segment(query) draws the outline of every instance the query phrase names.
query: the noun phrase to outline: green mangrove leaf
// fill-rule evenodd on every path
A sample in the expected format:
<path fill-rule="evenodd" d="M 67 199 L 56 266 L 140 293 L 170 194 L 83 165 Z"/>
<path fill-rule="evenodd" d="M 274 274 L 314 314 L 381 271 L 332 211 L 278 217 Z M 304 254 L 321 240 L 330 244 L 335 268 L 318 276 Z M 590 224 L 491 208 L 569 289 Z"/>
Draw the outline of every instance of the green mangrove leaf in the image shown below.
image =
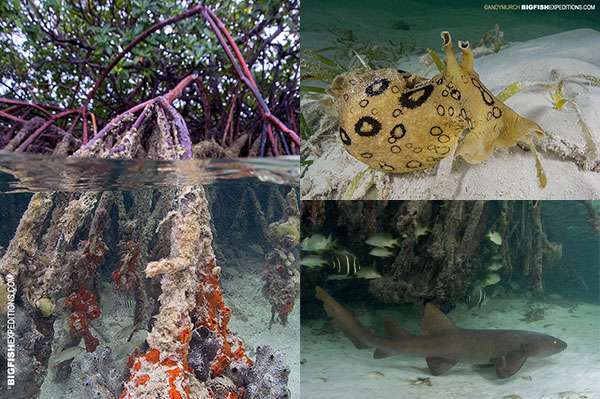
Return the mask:
<path fill-rule="evenodd" d="M 509 98 L 516 94 L 520 91 L 522 87 L 521 83 L 517 82 L 514 82 L 501 91 L 496 97 L 501 101 L 504 101 Z"/>
<path fill-rule="evenodd" d="M 440 73 L 443 73 L 445 69 L 445 65 L 442 61 L 438 54 L 434 49 L 428 48 L 427 51 L 430 56 L 433 60 L 437 68 Z"/>
<path fill-rule="evenodd" d="M 350 183 L 348 187 L 344 193 L 342 197 L 343 200 L 348 200 L 352 199 L 353 194 L 367 171 L 370 169 L 367 167 L 361 171 L 356 174 Z"/>

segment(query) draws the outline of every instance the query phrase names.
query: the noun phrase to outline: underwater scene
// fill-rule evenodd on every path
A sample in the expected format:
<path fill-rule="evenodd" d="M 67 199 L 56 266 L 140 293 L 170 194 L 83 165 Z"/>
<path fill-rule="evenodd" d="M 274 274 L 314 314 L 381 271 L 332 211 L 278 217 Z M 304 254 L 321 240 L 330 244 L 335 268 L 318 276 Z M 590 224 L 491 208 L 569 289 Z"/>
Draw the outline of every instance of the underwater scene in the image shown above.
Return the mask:
<path fill-rule="evenodd" d="M 348 398 L 378 398 L 401 397 L 415 399 L 475 397 L 485 399 L 600 399 L 600 201 L 303 201 L 301 213 L 301 398 Z"/>
<path fill-rule="evenodd" d="M 204 170 L 199 163 L 143 161 L 85 160 L 41 158 L 5 154 L 1 160 L 0 193 L 0 363 L 2 398 L 215 398 L 232 399 L 299 398 L 299 304 L 300 278 L 297 263 L 300 226 L 297 180 L 298 162 L 285 159 L 207 160 Z M 48 165 L 44 171 L 38 163 L 43 161 Z"/>
<path fill-rule="evenodd" d="M 301 4 L 301 93 L 302 169 L 301 198 L 306 199 L 597 199 L 600 194 L 600 152 L 600 118 L 596 110 L 600 97 L 600 57 L 597 50 L 600 39 L 600 9 L 591 2 L 581 2 L 570 9 L 541 10 L 521 8 L 521 3 L 505 4 L 481 1 L 436 0 L 414 1 L 328 1 L 306 0 Z"/>

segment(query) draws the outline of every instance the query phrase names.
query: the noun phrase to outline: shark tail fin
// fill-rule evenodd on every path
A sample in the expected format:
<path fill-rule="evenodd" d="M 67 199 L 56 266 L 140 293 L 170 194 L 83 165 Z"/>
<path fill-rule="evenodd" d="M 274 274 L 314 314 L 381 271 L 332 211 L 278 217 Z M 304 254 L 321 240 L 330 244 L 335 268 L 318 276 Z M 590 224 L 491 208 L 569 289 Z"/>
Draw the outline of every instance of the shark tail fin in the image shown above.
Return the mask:
<path fill-rule="evenodd" d="M 316 287 L 316 297 L 323 302 L 324 308 L 327 314 L 333 319 L 333 323 L 354 345 L 357 349 L 364 349 L 370 347 L 368 341 L 372 334 L 359 320 L 352 312 L 344 307 L 340 304 L 324 290 L 320 287 Z"/>

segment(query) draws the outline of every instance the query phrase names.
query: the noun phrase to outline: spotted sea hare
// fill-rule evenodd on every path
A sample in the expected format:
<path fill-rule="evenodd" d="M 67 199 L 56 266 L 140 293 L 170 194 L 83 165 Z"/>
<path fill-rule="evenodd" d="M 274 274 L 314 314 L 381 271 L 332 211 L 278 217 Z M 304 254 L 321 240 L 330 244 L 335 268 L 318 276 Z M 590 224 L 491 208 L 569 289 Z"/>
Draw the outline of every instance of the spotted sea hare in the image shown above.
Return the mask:
<path fill-rule="evenodd" d="M 459 41 L 458 45 L 463 55 L 461 64 L 456 60 L 449 32 L 442 32 L 443 47 L 447 59 L 444 72 L 430 79 L 394 69 L 382 69 L 378 70 L 362 69 L 347 72 L 335 78 L 329 90 L 334 97 L 340 123 L 339 136 L 346 150 L 355 158 L 373 168 L 391 173 L 403 173 L 432 168 L 442 159 L 449 155 L 457 144 L 456 154 L 472 164 L 477 164 L 487 159 L 496 148 L 508 148 L 524 142 L 534 151 L 540 184 L 544 187 L 546 179 L 532 144 L 532 136 L 543 135 L 542 129 L 535 123 L 519 115 L 495 97 L 483 84 L 473 67 L 473 54 L 468 42 Z"/>

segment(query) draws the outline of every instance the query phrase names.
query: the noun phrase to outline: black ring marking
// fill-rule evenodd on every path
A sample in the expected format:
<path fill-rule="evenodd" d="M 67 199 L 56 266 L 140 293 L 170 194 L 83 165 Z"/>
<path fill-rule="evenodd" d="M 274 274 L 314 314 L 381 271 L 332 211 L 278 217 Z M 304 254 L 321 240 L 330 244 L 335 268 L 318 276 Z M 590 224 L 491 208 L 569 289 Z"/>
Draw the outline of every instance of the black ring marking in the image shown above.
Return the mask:
<path fill-rule="evenodd" d="M 359 155 L 364 158 L 369 159 L 373 157 L 373 154 L 370 152 L 364 152 Z"/>
<path fill-rule="evenodd" d="M 413 147 L 413 143 L 407 143 L 406 146 L 406 148 L 410 148 L 409 149 Z"/>
<path fill-rule="evenodd" d="M 448 82 L 447 87 L 450 89 L 454 89 L 455 87 L 455 86 L 452 82 Z"/>
<path fill-rule="evenodd" d="M 444 89 L 442 92 L 442 96 L 447 97 L 449 94 L 448 90 Z"/>
<path fill-rule="evenodd" d="M 403 124 L 402 123 L 398 123 L 390 132 L 390 136 L 397 139 L 400 139 L 404 137 L 406 133 L 406 130 Z"/>
<path fill-rule="evenodd" d="M 444 106 L 440 104 L 436 108 L 436 112 L 437 110 L 438 115 L 443 116 L 445 115 L 445 110 Z"/>
<path fill-rule="evenodd" d="M 344 101 L 348 101 L 349 97 L 349 96 L 348 94 L 344 94 L 343 97 Z"/>
<path fill-rule="evenodd" d="M 496 106 L 494 106 L 492 110 L 492 113 L 493 117 L 497 119 L 501 117 L 502 115 L 502 110 Z"/>
<path fill-rule="evenodd" d="M 406 108 L 412 109 L 416 108 L 420 106 L 430 97 L 432 92 L 433 92 L 434 86 L 430 84 L 419 88 L 414 90 L 408 91 L 401 95 L 399 100 L 401 105 Z"/>
<path fill-rule="evenodd" d="M 466 120 L 467 118 L 468 120 L 466 110 L 463 108 L 461 108 L 460 114 L 460 118 L 461 117 Z"/>
<path fill-rule="evenodd" d="M 387 140 L 389 144 L 394 144 L 396 143 L 398 139 L 394 137 L 389 137 Z"/>
<path fill-rule="evenodd" d="M 482 96 L 483 101 L 488 105 L 492 105 L 494 104 L 494 100 L 490 93 L 489 93 L 477 79 L 473 78 L 471 78 L 472 83 L 480 92 Z"/>
<path fill-rule="evenodd" d="M 394 167 L 390 165 L 383 161 L 380 161 L 379 164 L 380 168 L 384 170 L 385 171 L 394 171 L 395 169 Z"/>
<path fill-rule="evenodd" d="M 371 110 L 371 114 L 375 116 L 376 114 L 377 116 L 378 110 L 375 108 L 374 108 Z"/>
<path fill-rule="evenodd" d="M 451 89 L 451 94 L 450 94 L 452 98 L 456 100 L 460 100 L 461 98 L 461 94 L 459 90 L 455 89 L 453 89 L 452 91 Z"/>
<path fill-rule="evenodd" d="M 388 79 L 383 78 L 376 80 L 373 82 L 366 88 L 365 93 L 370 97 L 379 95 L 383 93 L 389 86 L 390 82 Z"/>
<path fill-rule="evenodd" d="M 369 102 L 367 99 L 364 99 L 360 101 L 359 104 L 360 107 L 364 108 L 368 106 Z"/>
<path fill-rule="evenodd" d="M 343 144 L 347 145 L 351 145 L 351 139 L 347 133 L 344 129 L 340 127 L 339 131 L 341 140 Z"/>
<path fill-rule="evenodd" d="M 401 151 L 401 147 L 397 145 L 394 145 L 390 147 L 391 152 L 394 153 L 399 153 Z"/>
<path fill-rule="evenodd" d="M 423 148 L 422 150 L 422 147 L 415 147 L 413 150 L 414 153 L 418 153 L 422 152 Z"/>
<path fill-rule="evenodd" d="M 394 110 L 392 115 L 394 116 L 392 117 L 398 117 L 402 114 L 402 110 L 397 108 L 397 109 Z"/>
<path fill-rule="evenodd" d="M 442 76 L 435 82 L 439 85 L 441 85 L 442 84 L 444 80 L 443 76 Z"/>
<path fill-rule="evenodd" d="M 354 79 L 350 79 L 349 82 L 351 85 L 355 85 L 359 82 L 358 81 Z"/>
<path fill-rule="evenodd" d="M 416 168 L 418 168 L 422 166 L 422 164 L 420 161 L 416 160 L 411 160 L 407 162 L 406 167 L 411 169 Z"/>
<path fill-rule="evenodd" d="M 439 136 L 437 138 L 440 143 L 446 143 L 450 141 L 450 137 L 447 135 L 443 134 Z"/>
<path fill-rule="evenodd" d="M 397 93 L 401 90 L 400 89 L 399 87 L 394 85 L 391 89 L 392 93 Z"/>
<path fill-rule="evenodd" d="M 442 134 L 443 132 L 443 130 L 438 126 L 433 126 L 430 130 L 430 134 L 433 136 L 438 136 Z"/>
<path fill-rule="evenodd" d="M 370 116 L 363 116 L 356 122 L 355 127 L 355 131 L 359 136 L 366 137 L 370 137 L 374 136 L 380 132 L 381 128 L 381 123 L 376 119 Z M 366 124 L 369 129 L 364 129 Z"/>
<path fill-rule="evenodd" d="M 450 151 L 450 147 L 446 146 L 435 146 L 435 152 L 440 155 L 445 155 L 449 153 Z"/>

